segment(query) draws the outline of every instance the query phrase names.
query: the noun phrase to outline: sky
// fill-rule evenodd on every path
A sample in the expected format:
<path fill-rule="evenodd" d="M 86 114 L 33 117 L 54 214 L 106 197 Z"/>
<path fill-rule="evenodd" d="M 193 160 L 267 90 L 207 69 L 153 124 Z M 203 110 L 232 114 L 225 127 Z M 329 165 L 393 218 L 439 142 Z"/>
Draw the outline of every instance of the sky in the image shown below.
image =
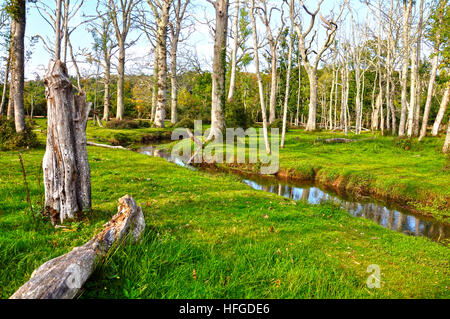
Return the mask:
<path fill-rule="evenodd" d="M 196 52 L 203 69 L 209 70 L 212 64 L 213 40 L 208 25 L 204 22 L 208 19 L 212 21 L 215 16 L 213 7 L 207 0 L 192 0 L 193 4 L 192 13 L 195 29 L 189 35 L 188 39 L 183 45 L 181 51 L 189 50 Z M 145 36 L 140 36 L 141 31 L 135 30 L 129 34 L 128 40 L 139 38 L 139 40 L 135 45 L 127 50 L 127 62 L 126 67 L 127 73 L 151 73 L 153 61 L 152 49 Z M 31 41 L 27 41 L 27 49 L 33 53 L 26 65 L 26 79 L 33 79 L 37 76 L 43 77 L 51 56 L 40 40 L 32 47 L 28 46 Z M 26 36 L 28 40 L 38 34 L 45 38 L 54 38 L 52 28 L 41 16 L 33 4 L 28 4 Z M 74 51 L 79 52 L 83 49 L 91 50 L 93 41 L 91 36 L 87 29 L 87 25 L 82 25 L 72 33 L 71 40 Z M 77 16 L 71 22 L 70 27 L 77 25 L 83 20 L 82 15 L 93 15 L 96 11 L 97 0 L 85 0 L 85 3 Z M 359 19 L 366 19 L 369 13 L 365 6 L 361 4 L 359 0 L 351 0 L 352 6 Z M 342 1 L 325 0 L 321 8 L 322 15 L 326 17 L 332 9 L 338 10 Z M 96 74 L 96 68 L 86 63 L 79 63 L 84 75 Z M 316 7 L 316 0 L 305 0 L 306 5 L 312 10 Z M 264 26 L 258 23 L 259 37 L 263 37 Z M 41 0 L 48 5 L 54 7 L 55 0 Z M 276 6 L 281 6 L 282 0 L 268 0 Z M 230 14 L 234 14 L 234 0 L 230 0 Z M 274 21 L 280 19 L 279 12 L 274 12 Z M 74 71 L 69 62 L 70 73 L 74 75 Z M 253 71 L 252 65 L 248 71 Z M 317 28 L 319 23 L 315 22 Z"/>

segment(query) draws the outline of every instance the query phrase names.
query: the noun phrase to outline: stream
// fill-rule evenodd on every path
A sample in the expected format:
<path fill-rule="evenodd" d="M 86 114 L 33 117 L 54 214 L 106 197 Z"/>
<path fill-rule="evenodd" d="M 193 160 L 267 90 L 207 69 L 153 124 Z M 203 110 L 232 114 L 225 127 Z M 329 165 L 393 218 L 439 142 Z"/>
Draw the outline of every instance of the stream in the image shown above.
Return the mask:
<path fill-rule="evenodd" d="M 409 235 L 427 237 L 436 242 L 442 242 L 450 238 L 450 226 L 427 217 L 411 213 L 404 209 L 386 202 L 382 202 L 369 197 L 360 198 L 356 198 L 349 194 L 337 194 L 333 191 L 318 185 L 280 180 L 275 177 L 263 177 L 256 175 L 236 173 L 231 173 L 240 177 L 241 181 L 253 189 L 273 193 L 297 201 L 303 201 L 313 204 L 319 204 L 325 202 L 334 202 L 355 217 L 369 219 L 386 228 Z M 172 157 L 169 153 L 158 147 L 153 145 L 147 145 L 139 148 L 138 152 L 149 156 L 163 158 L 175 164 L 195 171 L 197 168 L 186 164 L 178 157 Z"/>

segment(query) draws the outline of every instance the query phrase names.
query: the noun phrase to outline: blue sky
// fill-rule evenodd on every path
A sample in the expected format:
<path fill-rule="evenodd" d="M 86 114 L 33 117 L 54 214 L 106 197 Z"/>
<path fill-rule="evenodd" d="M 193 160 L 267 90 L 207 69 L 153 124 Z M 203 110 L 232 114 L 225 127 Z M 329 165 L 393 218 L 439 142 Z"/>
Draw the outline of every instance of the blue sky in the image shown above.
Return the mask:
<path fill-rule="evenodd" d="M 186 43 L 190 49 L 196 51 L 205 69 L 209 68 L 211 64 L 213 48 L 213 43 L 208 26 L 202 23 L 207 16 L 210 19 L 214 18 L 214 8 L 205 0 L 193 0 L 195 21 L 195 31 L 190 36 Z M 139 42 L 133 47 L 128 50 L 128 61 L 127 66 L 128 72 L 133 72 L 140 71 L 146 73 L 151 72 L 152 59 L 151 52 L 151 47 L 144 36 L 141 36 Z M 28 79 L 34 78 L 37 73 L 42 77 L 50 59 L 50 55 L 40 42 L 32 48 L 32 55 L 26 66 L 26 74 Z M 53 31 L 50 26 L 39 14 L 32 4 L 29 4 L 26 34 L 29 39 L 33 36 L 39 34 L 45 38 L 49 37 L 53 38 Z M 89 50 L 92 46 L 92 38 L 87 29 L 87 25 L 79 27 L 71 36 L 71 40 L 74 50 L 78 52 L 84 48 Z M 96 0 L 86 0 L 82 8 L 79 15 L 72 20 L 71 26 L 77 25 L 81 21 L 82 17 L 81 13 L 88 15 L 95 14 Z M 322 6 L 321 11 L 325 17 L 333 8 L 337 11 L 341 1 L 325 0 Z M 365 19 L 367 15 L 367 10 L 365 6 L 361 5 L 359 0 L 352 0 L 352 4 L 360 19 Z M 94 68 L 82 62 L 80 66 L 86 75 L 95 73 Z M 136 39 L 139 35 L 140 31 L 132 31 L 129 36 L 129 39 Z M 316 5 L 316 0 L 307 0 L 306 3 L 312 10 Z M 54 6 L 54 0 L 42 0 L 49 5 Z M 281 6 L 282 0 L 272 0 L 273 3 Z M 231 1 L 230 8 L 230 12 L 233 13 L 234 9 L 233 1 Z M 259 26 L 261 35 L 264 31 L 263 26 Z"/>

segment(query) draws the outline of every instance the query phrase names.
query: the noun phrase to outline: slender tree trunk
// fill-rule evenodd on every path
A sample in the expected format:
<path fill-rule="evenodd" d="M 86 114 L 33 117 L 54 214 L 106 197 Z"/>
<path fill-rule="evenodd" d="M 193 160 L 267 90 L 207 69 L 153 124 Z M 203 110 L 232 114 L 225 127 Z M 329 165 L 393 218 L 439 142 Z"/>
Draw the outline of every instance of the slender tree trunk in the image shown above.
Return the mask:
<path fill-rule="evenodd" d="M 278 56 L 276 48 L 272 48 L 271 53 L 272 53 L 271 66 L 271 80 L 270 101 L 269 121 L 270 125 L 276 118 L 276 106 L 277 84 L 277 64 Z"/>
<path fill-rule="evenodd" d="M 271 154 L 271 150 L 268 137 L 267 121 L 267 117 L 265 104 L 263 84 L 260 72 L 259 63 L 258 40 L 256 21 L 254 14 L 255 8 L 255 0 L 251 0 L 251 4 L 250 13 L 251 20 L 253 33 L 253 39 L 254 55 L 256 72 L 259 91 L 261 111 L 262 115 L 263 126 L 263 130 L 264 138 L 266 149 L 267 154 Z"/>
<path fill-rule="evenodd" d="M 111 64 L 110 57 L 109 57 L 105 59 L 105 70 L 104 91 L 104 103 L 103 120 L 105 121 L 109 121 L 110 117 L 110 83 L 111 81 L 110 76 L 111 78 L 110 70 Z"/>
<path fill-rule="evenodd" d="M 239 26 L 240 4 L 240 0 L 235 0 L 235 13 L 236 15 L 233 24 L 233 29 L 234 27 L 233 34 L 233 45 L 231 57 L 231 70 L 230 85 L 228 97 L 228 101 L 232 101 L 234 96 L 236 79 L 237 67 L 237 55 L 239 36 Z"/>
<path fill-rule="evenodd" d="M 154 82 L 152 90 L 152 102 L 151 117 L 151 121 L 154 122 L 155 120 L 156 107 L 157 103 L 158 93 L 158 73 L 159 50 L 158 45 L 156 42 L 155 50 L 154 71 L 153 80 Z"/>
<path fill-rule="evenodd" d="M 316 130 L 316 124 L 317 102 L 317 76 L 316 71 L 313 67 L 308 67 L 307 72 L 310 84 L 310 100 L 308 114 L 308 121 L 306 125 L 306 130 L 308 131 L 312 131 Z"/>
<path fill-rule="evenodd" d="M 76 214 L 91 208 L 91 192 L 90 173 L 87 150 L 86 128 L 90 106 L 86 101 L 86 97 L 83 91 L 78 95 L 74 95 L 65 64 L 59 61 L 52 63 L 44 79 L 44 83 L 46 87 L 46 96 L 48 104 L 48 120 L 47 147 L 43 162 L 45 193 L 45 203 L 46 211 L 52 219 L 52 223 L 59 221 L 63 224 L 65 220 L 74 218 Z"/>
<path fill-rule="evenodd" d="M 213 64 L 212 77 L 212 96 L 211 119 L 211 126 L 210 135 L 207 140 L 209 140 L 221 133 L 225 127 L 225 112 L 226 90 L 225 84 L 226 64 L 227 24 L 228 26 L 228 14 L 229 0 L 216 0 L 215 4 L 216 17 L 215 38 Z"/>
<path fill-rule="evenodd" d="M 69 39 L 68 27 L 69 19 L 69 6 L 70 0 L 64 0 L 64 8 L 63 27 L 63 41 L 64 39 L 63 48 L 63 60 L 62 60 L 65 64 L 67 61 L 67 55 Z"/>
<path fill-rule="evenodd" d="M 173 124 L 177 123 L 178 119 L 177 109 L 178 107 L 178 96 L 177 98 L 178 91 L 177 84 L 178 86 L 177 75 L 177 44 L 176 44 L 172 42 L 171 53 L 171 123 Z"/>
<path fill-rule="evenodd" d="M 413 135 L 414 116 L 414 112 L 416 108 L 416 100 L 417 94 L 416 94 L 417 64 L 417 49 L 413 49 L 411 63 L 412 68 L 411 70 L 411 74 L 410 97 L 410 103 L 408 111 L 408 128 L 407 133 L 410 139 Z"/>
<path fill-rule="evenodd" d="M 428 88 L 427 98 L 425 106 L 420 134 L 419 140 L 422 140 L 426 135 L 428 124 L 428 119 L 431 108 L 432 97 L 433 93 L 435 80 L 437 72 L 438 66 L 438 59 L 439 57 L 437 51 L 436 54 L 433 58 L 432 63 L 432 69 L 429 81 Z"/>
<path fill-rule="evenodd" d="M 62 0 L 56 0 L 56 6 L 55 29 L 55 61 L 62 59 L 61 58 L 61 25 L 62 5 Z"/>
<path fill-rule="evenodd" d="M 286 87 L 284 103 L 283 120 L 282 137 L 281 144 L 281 148 L 284 148 L 286 131 L 287 121 L 287 115 L 289 99 L 290 85 L 290 81 L 292 65 L 292 60 L 293 40 L 293 36 L 294 35 L 290 34 L 288 35 L 289 39 L 288 64 L 286 79 Z"/>
<path fill-rule="evenodd" d="M 421 102 L 421 98 L 422 84 L 420 72 L 421 60 L 420 53 L 421 55 L 421 48 L 423 29 L 423 24 L 424 4 L 424 0 L 421 0 L 420 5 L 420 13 L 419 24 L 418 28 L 419 28 L 417 44 L 416 48 L 417 52 L 416 54 L 417 58 L 416 65 L 417 72 L 416 97 L 416 107 L 414 111 L 414 127 L 413 129 L 414 133 L 414 137 L 419 135 L 420 122 Z"/>
<path fill-rule="evenodd" d="M 437 116 L 432 129 L 432 134 L 433 136 L 437 136 L 439 132 L 441 124 L 442 121 L 449 102 L 450 94 L 450 82 L 448 82 L 440 105 L 440 107 Z"/>
<path fill-rule="evenodd" d="M 401 81 L 401 86 L 402 90 L 401 95 L 401 114 L 399 126 L 399 137 L 405 137 L 406 113 L 408 108 L 407 93 L 407 83 L 409 62 L 410 52 L 409 48 L 410 42 L 410 25 L 409 23 L 412 5 L 412 0 L 403 0 L 404 5 L 403 18 L 403 30 L 402 34 L 403 42 L 403 61 Z"/>
<path fill-rule="evenodd" d="M 25 128 L 25 119 L 24 96 L 24 85 L 25 47 L 24 42 L 26 22 L 26 0 L 15 0 L 14 2 L 17 9 L 17 14 L 13 19 L 12 23 L 15 23 L 12 44 L 12 68 L 14 75 L 13 79 L 14 83 L 14 93 L 13 97 L 14 101 L 14 107 L 15 127 L 17 132 L 22 132 Z"/>
<path fill-rule="evenodd" d="M 6 104 L 6 100 L 8 84 L 10 71 L 10 52 L 9 54 L 6 65 L 4 81 L 3 86 L 2 98 L 0 106 L 0 116 L 3 115 Z"/>
<path fill-rule="evenodd" d="M 447 154 L 448 152 L 449 154 L 450 146 L 450 120 L 449 123 L 447 125 L 447 132 L 446 137 L 443 148 L 443 153 Z"/>
<path fill-rule="evenodd" d="M 116 119 L 119 120 L 123 120 L 124 118 L 124 88 L 125 66 L 125 43 L 123 39 L 122 38 L 119 42 L 119 50 L 118 69 L 117 92 L 117 106 Z"/>
<path fill-rule="evenodd" d="M 157 37 L 158 47 L 159 51 L 158 56 L 158 92 L 156 109 L 155 114 L 155 126 L 163 128 L 165 125 L 165 118 L 167 102 L 167 32 L 169 15 L 170 3 L 165 0 L 162 4 L 161 16 L 158 22 Z"/>

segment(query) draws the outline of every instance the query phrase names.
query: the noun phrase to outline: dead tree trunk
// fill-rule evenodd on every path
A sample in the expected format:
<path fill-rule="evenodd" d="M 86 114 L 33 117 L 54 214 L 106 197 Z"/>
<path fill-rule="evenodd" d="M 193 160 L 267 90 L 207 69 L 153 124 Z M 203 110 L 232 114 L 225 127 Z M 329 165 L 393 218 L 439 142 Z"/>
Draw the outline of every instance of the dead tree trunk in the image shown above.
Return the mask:
<path fill-rule="evenodd" d="M 216 14 L 216 21 L 214 45 L 214 52 L 212 72 L 212 96 L 211 119 L 211 130 L 208 139 L 209 140 L 221 134 L 225 127 L 225 114 L 226 90 L 225 85 L 226 63 L 227 26 L 228 22 L 228 14 L 229 0 L 216 0 L 215 2 L 211 2 L 214 6 Z"/>
<path fill-rule="evenodd" d="M 93 272 L 96 266 L 107 254 L 110 249 L 118 245 L 130 235 L 132 240 L 136 242 L 140 239 L 145 229 L 145 222 L 141 207 L 139 207 L 134 199 L 127 195 L 119 200 L 118 212 L 105 226 L 104 230 L 92 238 L 89 242 L 82 246 L 74 248 L 71 252 L 46 262 L 33 272 L 31 279 L 10 297 L 10 299 L 71 299 L 77 296 L 84 284 Z"/>
<path fill-rule="evenodd" d="M 59 219 L 62 224 L 67 219 L 75 218 L 75 214 L 91 208 L 91 194 L 90 171 L 87 152 L 86 128 L 90 106 L 86 101 L 86 97 L 84 92 L 75 95 L 68 75 L 66 66 L 60 61 L 50 63 L 48 71 L 44 79 L 48 109 L 47 146 L 43 161 L 45 192 L 45 201 L 46 213 L 50 215 L 54 224 Z"/>
<path fill-rule="evenodd" d="M 433 136 L 437 136 L 439 132 L 441 124 L 442 121 L 450 99 L 450 81 L 447 85 L 438 113 L 432 129 L 432 134 Z"/>
<path fill-rule="evenodd" d="M 450 120 L 449 123 L 447 125 L 447 132 L 445 142 L 444 141 L 443 153 L 447 154 L 449 152 L 450 148 Z"/>

